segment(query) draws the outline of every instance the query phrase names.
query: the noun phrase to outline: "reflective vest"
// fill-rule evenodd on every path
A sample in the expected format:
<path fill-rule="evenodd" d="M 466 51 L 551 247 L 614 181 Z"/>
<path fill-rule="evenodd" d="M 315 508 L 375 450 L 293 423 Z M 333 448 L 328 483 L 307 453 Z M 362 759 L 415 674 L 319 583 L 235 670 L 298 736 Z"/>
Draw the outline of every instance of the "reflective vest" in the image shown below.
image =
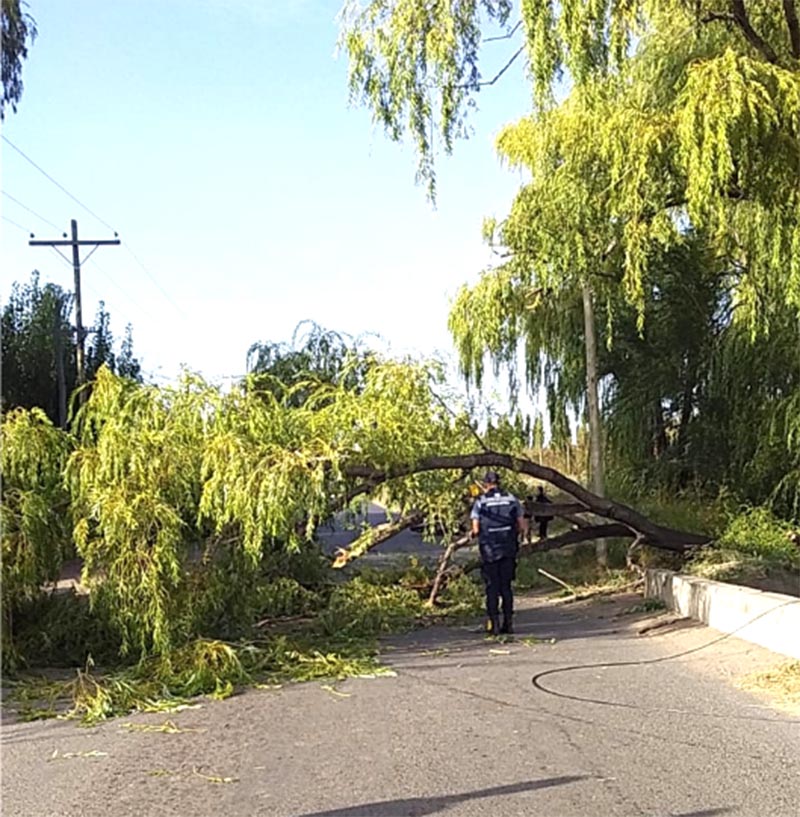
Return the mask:
<path fill-rule="evenodd" d="M 513 495 L 501 493 L 498 489 L 494 489 L 477 500 L 476 506 L 479 522 L 479 548 L 483 560 L 491 562 L 504 558 L 516 556 L 518 537 L 517 519 L 519 514 L 519 503 Z"/>

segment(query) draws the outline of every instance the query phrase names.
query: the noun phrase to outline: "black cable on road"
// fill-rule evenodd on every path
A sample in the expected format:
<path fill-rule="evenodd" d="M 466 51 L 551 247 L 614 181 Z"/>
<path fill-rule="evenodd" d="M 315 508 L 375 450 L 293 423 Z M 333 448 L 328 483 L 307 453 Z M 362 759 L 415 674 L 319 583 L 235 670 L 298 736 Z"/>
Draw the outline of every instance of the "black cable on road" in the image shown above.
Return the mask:
<path fill-rule="evenodd" d="M 575 665 L 545 670 L 534 675 L 531 680 L 533 687 L 541 692 L 554 697 L 598 705 L 656 712 L 665 712 L 705 717 L 720 718 L 726 720 L 752 720 L 800 724 L 800 719 L 766 718 L 758 716 L 732 715 L 662 707 L 646 707 L 636 704 L 610 701 L 569 694 L 545 686 L 540 682 L 545 676 L 585 669 L 648 665 L 662 663 L 699 652 L 729 638 L 769 614 L 784 607 L 800 603 L 800 598 L 784 603 L 761 613 L 730 632 L 721 635 L 701 645 L 676 653 L 656 658 L 614 662 L 603 662 Z"/>

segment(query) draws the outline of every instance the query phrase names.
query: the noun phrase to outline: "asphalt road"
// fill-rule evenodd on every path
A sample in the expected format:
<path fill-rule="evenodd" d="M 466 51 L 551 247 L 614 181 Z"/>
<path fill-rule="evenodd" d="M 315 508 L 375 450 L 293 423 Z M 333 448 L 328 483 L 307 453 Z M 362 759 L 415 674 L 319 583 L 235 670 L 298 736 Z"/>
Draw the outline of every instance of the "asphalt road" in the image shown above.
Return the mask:
<path fill-rule="evenodd" d="M 362 564 L 380 565 L 395 561 L 400 558 L 413 556 L 424 562 L 435 562 L 442 554 L 442 545 L 424 541 L 419 533 L 406 529 L 390 539 L 376 546 L 358 560 Z M 352 543 L 358 534 L 361 525 L 365 522 L 371 526 L 379 525 L 387 520 L 386 509 L 371 501 L 365 507 L 365 512 L 358 514 L 338 514 L 332 526 L 323 525 L 317 531 L 317 537 L 324 553 L 331 555 L 339 548 L 345 548 Z M 464 548 L 458 552 L 459 559 L 473 558 L 478 548 Z"/>
<path fill-rule="evenodd" d="M 3 817 L 126 817 L 152 815 L 323 817 L 475 817 L 479 815 L 569 817 L 574 815 L 739 816 L 797 815 L 800 810 L 800 715 L 780 711 L 764 700 L 737 690 L 732 681 L 743 673 L 775 663 L 780 657 L 733 638 L 662 663 L 570 669 L 540 679 L 548 693 L 534 688 L 530 679 L 539 672 L 595 663 L 650 660 L 700 647 L 719 634 L 698 625 L 675 625 L 638 635 L 642 615 L 616 615 L 637 600 L 556 607 L 531 598 L 522 602 L 516 642 L 506 645 L 488 642 L 469 628 L 430 628 L 387 640 L 384 659 L 397 671 L 396 677 L 348 680 L 326 690 L 321 683 L 248 691 L 223 702 L 202 701 L 202 707 L 173 714 L 131 715 L 88 730 L 69 722 L 5 723 L 2 733 Z M 173 734 L 125 730 L 123 723 L 162 725 L 168 717 L 187 732 Z"/>

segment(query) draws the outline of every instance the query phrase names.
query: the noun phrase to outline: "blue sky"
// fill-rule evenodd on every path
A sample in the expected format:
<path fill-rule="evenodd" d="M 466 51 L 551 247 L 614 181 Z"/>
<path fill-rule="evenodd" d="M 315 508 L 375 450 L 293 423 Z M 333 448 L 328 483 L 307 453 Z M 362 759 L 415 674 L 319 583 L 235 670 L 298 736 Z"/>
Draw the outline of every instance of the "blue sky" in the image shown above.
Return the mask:
<path fill-rule="evenodd" d="M 244 373 L 247 348 L 255 341 L 288 341 L 296 324 L 306 318 L 348 334 L 379 333 L 394 353 L 452 353 L 446 322 L 450 300 L 461 283 L 474 281 L 491 257 L 480 236 L 484 216 L 505 214 L 521 179 L 500 165 L 492 147 L 498 129 L 529 109 L 529 92 L 521 68 L 481 94 L 473 137 L 439 162 L 438 203 L 434 210 L 414 181 L 415 157 L 410 146 L 392 143 L 372 124 L 367 110 L 348 107 L 345 56 L 335 57 L 338 0 L 30 0 L 40 33 L 24 67 L 25 90 L 17 114 L 8 111 L 3 134 L 119 233 L 123 246 L 100 248 L 83 270 L 84 316 L 89 324 L 102 297 L 118 338 L 130 321 L 136 350 L 146 372 L 162 378 L 173 378 L 182 363 L 214 380 Z M 57 237 L 77 217 L 82 238 L 110 238 L 110 232 L 3 143 L 2 189 L 57 226 L 58 231 L 3 196 L 3 215 L 44 238 Z M 72 288 L 72 268 L 48 249 L 27 247 L 27 235 L 3 220 L 2 297 L 37 268 L 45 279 Z M 483 73 L 501 68 L 512 46 L 493 42 Z"/>

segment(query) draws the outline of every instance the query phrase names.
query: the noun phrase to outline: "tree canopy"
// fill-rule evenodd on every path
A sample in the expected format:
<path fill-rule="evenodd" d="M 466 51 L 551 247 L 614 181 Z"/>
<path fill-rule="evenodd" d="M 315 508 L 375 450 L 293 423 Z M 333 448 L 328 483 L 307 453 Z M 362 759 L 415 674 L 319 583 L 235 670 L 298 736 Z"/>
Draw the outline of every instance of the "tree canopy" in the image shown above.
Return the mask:
<path fill-rule="evenodd" d="M 5 117 L 5 109 L 9 104 L 15 112 L 23 91 L 22 72 L 22 62 L 28 57 L 28 45 L 35 39 L 37 31 L 34 19 L 24 10 L 28 5 L 21 0 L 3 0 L 0 13 L 2 29 L 2 42 L 0 46 L 1 53 L 3 94 L 0 100 L 0 121 Z"/>
<path fill-rule="evenodd" d="M 67 403 L 77 384 L 76 344 L 69 318 L 72 307 L 72 295 L 57 285 L 50 283 L 41 284 L 38 272 L 33 272 L 29 283 L 15 283 L 0 316 L 0 327 L 2 331 L 2 368 L 3 372 L 2 403 L 4 411 L 15 407 L 40 407 L 56 425 L 66 418 Z M 86 329 L 89 340 L 86 356 L 86 377 L 90 382 L 104 364 L 125 377 L 141 381 L 141 367 L 133 351 L 132 327 L 128 325 L 118 349 L 111 329 L 110 316 L 101 301 L 93 325 Z M 64 389 L 60 397 L 59 379 Z"/>
<path fill-rule="evenodd" d="M 545 2 L 441 4 L 415 12 L 401 0 L 376 0 L 348 6 L 342 40 L 350 56 L 350 93 L 369 107 L 395 140 L 410 132 L 420 155 L 419 173 L 433 188 L 435 148 L 430 133 L 439 132 L 447 152 L 481 90 L 526 62 L 531 88 L 531 114 L 501 131 L 497 150 L 504 161 L 527 175 L 504 220 L 486 222 L 485 233 L 500 262 L 458 295 L 448 320 L 467 378 L 480 385 L 486 361 L 509 372 L 513 392 L 523 382 L 534 392 L 546 387 L 551 415 L 558 420 L 567 404 L 582 412 L 587 390 L 580 294 L 588 285 L 600 308 L 601 372 L 610 454 L 633 480 L 643 467 L 676 488 L 694 482 L 732 485 L 752 502 L 780 496 L 797 510 L 797 358 L 784 350 L 797 349 L 800 308 L 800 34 L 795 0 L 662 0 Z M 483 71 L 503 46 L 510 50 L 499 71 Z M 519 345 L 525 349 L 525 372 L 515 370 Z"/>

